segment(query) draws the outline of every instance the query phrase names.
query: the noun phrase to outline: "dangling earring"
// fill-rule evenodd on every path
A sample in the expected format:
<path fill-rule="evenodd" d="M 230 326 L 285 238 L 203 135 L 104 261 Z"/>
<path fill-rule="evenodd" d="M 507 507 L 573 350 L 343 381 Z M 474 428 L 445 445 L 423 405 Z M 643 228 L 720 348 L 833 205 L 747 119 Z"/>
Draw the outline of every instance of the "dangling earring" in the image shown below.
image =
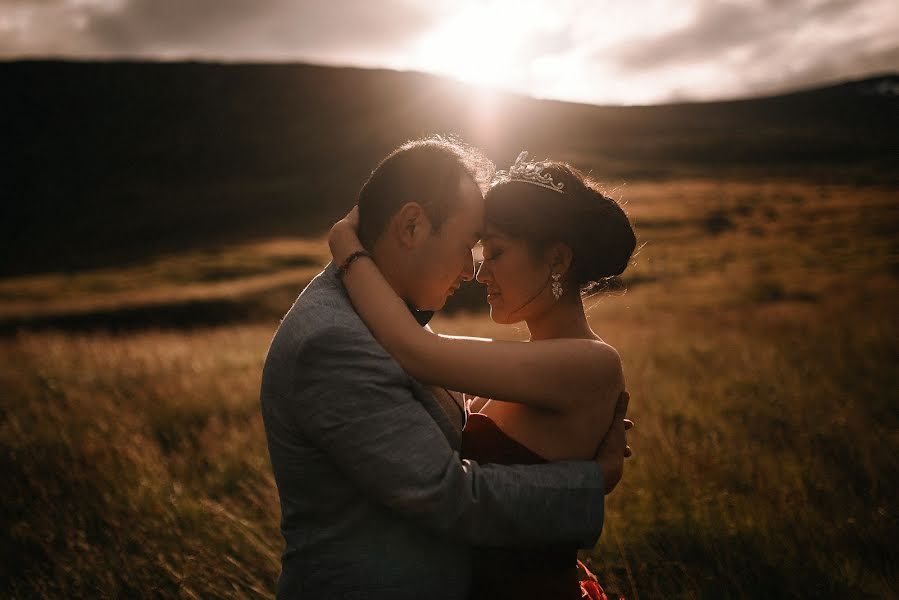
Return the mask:
<path fill-rule="evenodd" d="M 561 298 L 563 291 L 562 286 L 560 282 L 561 274 L 557 273 L 553 273 L 552 276 L 553 283 L 552 284 L 552 293 L 556 301 Z"/>

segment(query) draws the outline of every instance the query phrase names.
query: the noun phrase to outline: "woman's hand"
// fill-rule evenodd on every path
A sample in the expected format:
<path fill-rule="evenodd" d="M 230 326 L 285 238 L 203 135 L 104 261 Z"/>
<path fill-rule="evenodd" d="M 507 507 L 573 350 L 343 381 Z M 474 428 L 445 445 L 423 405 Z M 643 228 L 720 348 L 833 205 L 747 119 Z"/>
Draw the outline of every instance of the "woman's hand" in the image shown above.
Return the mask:
<path fill-rule="evenodd" d="M 350 212 L 341 219 L 337 224 L 344 224 L 350 227 L 354 232 L 358 232 L 359 222 L 359 212 L 358 205 L 354 205 Z"/>
<path fill-rule="evenodd" d="M 354 208 L 344 217 L 333 225 L 330 231 L 328 238 L 329 247 L 335 264 L 340 265 L 352 253 L 363 249 L 362 245 L 358 237 L 359 216 L 358 215 L 358 206 L 354 206 Z"/>

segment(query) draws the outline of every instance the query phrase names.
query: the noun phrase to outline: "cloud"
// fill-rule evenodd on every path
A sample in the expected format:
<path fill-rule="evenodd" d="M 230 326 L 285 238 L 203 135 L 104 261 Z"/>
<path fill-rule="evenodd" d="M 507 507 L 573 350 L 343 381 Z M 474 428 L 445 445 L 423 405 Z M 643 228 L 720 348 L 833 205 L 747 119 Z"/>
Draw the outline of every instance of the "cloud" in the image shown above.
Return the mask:
<path fill-rule="evenodd" d="M 489 78 L 495 70 L 507 78 L 507 87 L 540 96 L 599 103 L 641 103 L 680 99 L 707 99 L 766 93 L 897 69 L 899 46 L 894 39 L 899 27 L 899 4 L 894 0 L 644 0 L 628 3 L 615 0 L 517 0 L 111 0 L 0 0 L 0 57 L 51 56 L 109 58 L 183 58 L 233 60 L 290 60 L 402 68 L 458 70 L 469 64 Z M 496 25 L 484 26 L 486 16 Z"/>
<path fill-rule="evenodd" d="M 342 55 L 387 53 L 407 39 L 432 26 L 438 16 L 421 4 L 401 0 L 324 2 L 287 0 L 195 0 L 180 2 L 157 0 L 45 0 L 41 2 L 7 2 L 0 6 L 0 32 L 4 22 L 8 22 L 7 32 L 14 35 L 4 44 L 0 41 L 0 53 L 7 55 L 60 54 L 71 56 L 125 56 L 287 60 L 307 55 L 338 58 Z"/>
<path fill-rule="evenodd" d="M 618 76 L 639 78 L 656 74 L 680 73 L 685 79 L 680 87 L 670 89 L 672 97 L 695 99 L 765 93 L 897 69 L 895 33 L 899 28 L 899 6 L 890 0 L 860 2 L 848 0 L 770 0 L 766 2 L 705 1 L 699 4 L 692 20 L 684 26 L 664 34 L 636 39 L 598 50 L 593 56 L 606 62 Z"/>

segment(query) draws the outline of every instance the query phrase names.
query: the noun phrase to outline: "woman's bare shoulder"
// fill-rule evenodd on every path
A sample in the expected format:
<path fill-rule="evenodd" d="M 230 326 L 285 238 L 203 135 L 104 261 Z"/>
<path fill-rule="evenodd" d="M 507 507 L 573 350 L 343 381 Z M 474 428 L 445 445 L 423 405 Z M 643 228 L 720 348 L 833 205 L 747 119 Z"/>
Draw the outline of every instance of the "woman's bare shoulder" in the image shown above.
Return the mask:
<path fill-rule="evenodd" d="M 602 340 L 598 338 L 576 338 L 560 339 L 559 342 L 565 346 L 569 354 L 576 354 L 581 357 L 583 364 L 588 365 L 595 364 L 596 361 L 612 364 L 620 364 L 620 357 L 618 351 L 611 345 Z"/>
<path fill-rule="evenodd" d="M 584 339 L 582 340 L 571 340 L 578 342 L 576 346 L 571 347 L 577 351 L 571 354 L 577 361 L 577 369 L 582 378 L 582 383 L 589 388 L 615 386 L 621 385 L 623 378 L 621 360 L 618 350 L 611 345 L 599 339 Z"/>

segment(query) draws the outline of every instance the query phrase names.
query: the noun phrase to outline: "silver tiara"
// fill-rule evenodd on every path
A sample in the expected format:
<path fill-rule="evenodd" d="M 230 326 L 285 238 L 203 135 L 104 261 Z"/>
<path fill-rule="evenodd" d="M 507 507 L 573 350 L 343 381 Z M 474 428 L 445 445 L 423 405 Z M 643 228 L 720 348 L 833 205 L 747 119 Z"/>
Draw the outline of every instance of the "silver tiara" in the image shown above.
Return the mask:
<path fill-rule="evenodd" d="M 515 181 L 525 182 L 558 192 L 563 194 L 564 183 L 560 182 L 554 184 L 551 174 L 542 172 L 549 165 L 544 162 L 527 162 L 528 152 L 523 150 L 519 155 L 514 164 L 510 167 L 508 171 L 503 170 L 496 172 L 494 179 L 493 184 Z"/>

